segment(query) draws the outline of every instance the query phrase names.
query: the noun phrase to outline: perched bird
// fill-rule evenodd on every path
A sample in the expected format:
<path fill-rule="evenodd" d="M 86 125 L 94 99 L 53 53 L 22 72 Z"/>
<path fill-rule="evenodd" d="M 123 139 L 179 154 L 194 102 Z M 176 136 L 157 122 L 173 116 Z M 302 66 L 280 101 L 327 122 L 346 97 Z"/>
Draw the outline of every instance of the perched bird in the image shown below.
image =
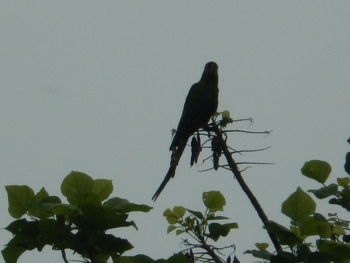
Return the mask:
<path fill-rule="evenodd" d="M 200 80 L 197 83 L 193 84 L 186 98 L 181 117 L 174 137 L 169 150 L 172 151 L 170 167 L 163 181 L 151 199 L 155 201 L 170 179 L 175 176 L 175 171 L 181 156 L 186 146 L 188 140 L 193 133 L 199 129 L 207 126 L 211 116 L 216 112 L 218 104 L 218 65 L 214 62 L 208 62 L 205 67 Z"/>

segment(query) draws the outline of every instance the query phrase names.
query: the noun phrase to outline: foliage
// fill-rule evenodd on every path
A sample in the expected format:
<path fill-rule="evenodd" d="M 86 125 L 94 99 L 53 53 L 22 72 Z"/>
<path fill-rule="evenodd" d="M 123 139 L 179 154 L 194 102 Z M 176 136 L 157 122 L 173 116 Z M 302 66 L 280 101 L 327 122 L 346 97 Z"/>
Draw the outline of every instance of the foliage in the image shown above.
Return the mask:
<path fill-rule="evenodd" d="M 209 239 L 215 242 L 219 240 L 222 237 L 226 237 L 232 229 L 238 228 L 238 224 L 233 222 L 227 223 L 219 223 L 219 221 L 229 219 L 228 217 L 217 215 L 217 211 L 223 211 L 226 202 L 224 197 L 219 191 L 213 191 L 209 192 L 203 192 L 202 199 L 206 208 L 204 212 L 188 209 L 181 206 L 176 206 L 172 209 L 166 209 L 163 214 L 166 218 L 169 224 L 167 231 L 167 233 L 175 231 L 176 235 L 186 234 L 193 239 L 195 243 L 192 243 L 187 240 L 183 242 L 188 248 L 184 251 L 189 251 L 193 254 L 193 250 L 198 250 L 193 258 L 194 261 L 202 261 L 205 254 L 213 258 L 215 262 L 222 262 L 216 252 L 222 250 L 219 248 L 208 244 Z M 231 248 L 234 246 L 228 246 Z"/>
<path fill-rule="evenodd" d="M 282 205 L 282 213 L 291 219 L 290 227 L 285 227 L 275 222 L 270 221 L 266 228 L 277 236 L 279 241 L 289 252 L 284 251 L 273 254 L 267 250 L 269 244 L 261 243 L 256 244 L 257 249 L 249 250 L 245 252 L 250 254 L 267 262 L 279 262 L 290 263 L 288 262 L 326 263 L 330 262 L 341 263 L 350 262 L 350 244 L 349 221 L 339 218 L 336 213 L 329 213 L 326 216 L 316 212 L 316 204 L 309 194 L 305 193 L 300 187 L 284 201 Z M 325 184 L 332 170 L 330 164 L 324 161 L 316 160 L 312 160 L 305 163 L 301 170 L 302 174 L 322 184 L 319 189 L 309 190 L 316 198 L 321 199 L 329 198 L 329 204 L 339 205 L 349 211 L 350 209 L 350 177 L 338 177 L 335 182 L 329 184 Z M 349 153 L 347 153 L 344 167 L 346 172 L 350 175 L 348 167 L 350 166 Z"/>
<path fill-rule="evenodd" d="M 59 197 L 49 195 L 43 187 L 37 194 L 28 186 L 14 185 L 6 186 L 9 204 L 9 214 L 17 219 L 4 228 L 14 236 L 2 251 L 6 263 L 15 263 L 25 251 L 36 249 L 40 252 L 46 244 L 51 246 L 53 250 L 61 250 L 64 262 L 68 262 L 65 255 L 65 250 L 68 249 L 81 255 L 85 262 L 104 263 L 110 258 L 115 262 L 137 263 L 141 262 L 155 262 L 142 254 L 132 257 L 120 257 L 123 253 L 133 248 L 128 240 L 105 233 L 109 230 L 122 227 L 137 227 L 134 221 L 128 221 L 129 212 L 147 212 L 151 210 L 149 206 L 132 203 L 125 199 L 114 197 L 107 199 L 113 191 L 112 180 L 94 179 L 84 173 L 73 171 L 61 183 L 61 191 L 69 203 L 63 203 Z M 186 262 L 187 258 L 180 254 L 169 258 L 169 260 L 161 260 L 156 262 Z"/>

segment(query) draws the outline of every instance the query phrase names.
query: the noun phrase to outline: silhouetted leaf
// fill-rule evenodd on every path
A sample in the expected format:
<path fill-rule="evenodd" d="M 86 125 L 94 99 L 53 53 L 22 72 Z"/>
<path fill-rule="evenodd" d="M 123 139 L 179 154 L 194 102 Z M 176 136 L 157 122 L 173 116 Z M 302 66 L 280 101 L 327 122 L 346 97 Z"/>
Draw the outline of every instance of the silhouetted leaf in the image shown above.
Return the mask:
<path fill-rule="evenodd" d="M 331 168 L 330 164 L 324 161 L 318 160 L 310 160 L 312 161 L 305 162 L 301 170 L 302 174 L 307 177 L 311 178 L 321 183 L 324 183 L 327 179 L 331 172 Z"/>
<path fill-rule="evenodd" d="M 308 190 L 308 192 L 310 192 L 314 194 L 317 198 L 322 199 L 323 199 L 336 194 L 338 193 L 338 185 L 333 183 L 329 185 L 321 188 L 320 189 Z"/>
<path fill-rule="evenodd" d="M 118 198 L 117 196 L 106 201 L 103 205 L 112 209 L 125 213 L 134 212 L 132 211 L 141 212 L 148 212 L 153 208 L 151 207 L 146 205 L 142 205 L 129 202 L 127 199 Z"/>

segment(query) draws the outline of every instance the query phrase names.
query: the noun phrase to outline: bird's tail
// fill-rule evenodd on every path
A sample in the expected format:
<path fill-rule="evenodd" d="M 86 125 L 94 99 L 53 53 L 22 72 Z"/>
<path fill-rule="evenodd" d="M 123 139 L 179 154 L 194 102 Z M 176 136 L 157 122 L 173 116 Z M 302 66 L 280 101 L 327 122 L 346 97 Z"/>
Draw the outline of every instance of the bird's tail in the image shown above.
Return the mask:
<path fill-rule="evenodd" d="M 174 150 L 172 152 L 170 164 L 170 166 L 166 175 L 161 184 L 155 193 L 152 198 L 153 201 L 157 201 L 156 200 L 164 188 L 171 178 L 173 178 L 175 175 L 176 168 L 180 159 L 181 156 L 186 146 L 187 140 L 185 140 L 184 143 L 182 143 Z"/>

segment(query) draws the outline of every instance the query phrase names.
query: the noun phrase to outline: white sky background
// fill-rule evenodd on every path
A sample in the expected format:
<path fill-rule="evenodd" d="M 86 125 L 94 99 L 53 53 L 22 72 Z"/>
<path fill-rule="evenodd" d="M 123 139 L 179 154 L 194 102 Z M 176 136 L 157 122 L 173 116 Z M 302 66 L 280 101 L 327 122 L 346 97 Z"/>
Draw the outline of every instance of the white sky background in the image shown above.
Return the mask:
<path fill-rule="evenodd" d="M 97 178 L 113 179 L 115 190 L 113 194 L 129 200 L 154 206 L 152 212 L 133 217 L 140 229 L 115 233 L 130 239 L 135 248 L 130 254 L 146 253 L 154 258 L 167 257 L 181 248 L 180 239 L 172 234 L 166 235 L 167 224 L 162 214 L 165 208 L 181 205 L 198 210 L 202 209 L 201 192 L 218 189 L 223 192 L 228 202 L 225 213 L 241 226 L 226 240 L 226 244 L 234 242 L 242 262 L 251 262 L 252 258 L 240 254 L 247 249 L 253 248 L 255 242 L 269 241 L 254 210 L 228 171 L 199 173 L 198 170 L 210 167 L 211 163 L 207 162 L 190 169 L 188 152 L 184 154 L 175 179 L 170 182 L 156 203 L 151 202 L 151 197 L 165 175 L 170 159 L 168 149 L 171 139 L 170 130 L 176 127 L 190 85 L 199 80 L 205 62 L 213 60 L 219 64 L 219 110 L 229 109 L 234 118 L 254 117 L 254 126 L 246 124 L 239 127 L 257 130 L 274 130 L 270 136 L 231 134 L 228 144 L 237 148 L 254 148 L 273 146 L 269 151 L 238 157 L 237 161 L 274 161 L 275 165 L 255 166 L 244 173 L 244 177 L 271 218 L 287 224 L 289 219 L 280 214 L 280 205 L 300 184 L 305 190 L 319 186 L 300 175 L 300 169 L 304 162 L 311 159 L 323 159 L 332 163 L 334 176 L 345 176 L 343 169 L 345 152 L 349 150 L 346 140 L 350 135 L 349 113 L 350 109 L 350 1 L 95 1 L 62 1 L 2 1 L 0 11 L 0 167 L 1 189 L 0 217 L 1 227 L 5 227 L 13 219 L 7 215 L 7 197 L 3 186 L 11 184 L 27 184 L 37 191 L 43 186 L 52 194 L 61 195 L 59 189 L 62 179 L 72 170 L 79 170 Z M 20 262 L 60 262 L 60 254 L 46 248 L 43 253 L 31 252 L 21 256 Z M 1 247 L 10 240 L 11 235 L 2 229 L 0 240 Z"/>

